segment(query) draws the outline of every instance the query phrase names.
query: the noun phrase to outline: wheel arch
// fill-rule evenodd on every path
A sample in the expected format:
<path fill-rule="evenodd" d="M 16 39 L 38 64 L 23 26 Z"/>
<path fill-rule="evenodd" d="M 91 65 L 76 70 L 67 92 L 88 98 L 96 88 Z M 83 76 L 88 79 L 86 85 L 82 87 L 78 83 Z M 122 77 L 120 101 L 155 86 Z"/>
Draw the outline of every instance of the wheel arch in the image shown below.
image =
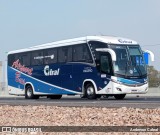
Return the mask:
<path fill-rule="evenodd" d="M 27 86 L 31 85 L 29 86 L 31 86 L 33 90 L 33 95 L 35 92 L 35 90 L 33 84 L 30 82 L 26 82 L 24 86 L 24 90 L 26 90 Z"/>
<path fill-rule="evenodd" d="M 96 95 L 97 93 L 97 87 L 95 82 L 91 79 L 87 79 L 83 81 L 82 88 L 82 93 L 86 92 L 85 91 L 85 86 L 89 83 L 91 83 L 94 87 Z"/>

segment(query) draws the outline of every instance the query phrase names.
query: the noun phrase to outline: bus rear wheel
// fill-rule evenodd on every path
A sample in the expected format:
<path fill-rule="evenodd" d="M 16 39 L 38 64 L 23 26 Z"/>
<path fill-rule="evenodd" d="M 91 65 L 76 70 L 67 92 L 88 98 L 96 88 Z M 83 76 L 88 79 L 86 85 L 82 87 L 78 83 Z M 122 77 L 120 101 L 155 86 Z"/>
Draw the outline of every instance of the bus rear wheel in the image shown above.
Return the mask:
<path fill-rule="evenodd" d="M 62 95 L 52 95 L 48 96 L 50 99 L 61 99 L 62 97 Z"/>
<path fill-rule="evenodd" d="M 93 85 L 89 83 L 89 84 L 86 85 L 85 89 L 86 95 L 88 99 L 96 99 L 97 97 L 95 91 L 95 89 Z"/>
<path fill-rule="evenodd" d="M 33 88 L 29 85 L 28 85 L 25 90 L 25 98 L 28 99 L 38 99 L 40 97 L 38 95 L 34 95 L 33 90 Z"/>
<path fill-rule="evenodd" d="M 125 99 L 123 98 L 127 95 L 125 94 L 118 94 L 113 96 L 118 100 Z"/>

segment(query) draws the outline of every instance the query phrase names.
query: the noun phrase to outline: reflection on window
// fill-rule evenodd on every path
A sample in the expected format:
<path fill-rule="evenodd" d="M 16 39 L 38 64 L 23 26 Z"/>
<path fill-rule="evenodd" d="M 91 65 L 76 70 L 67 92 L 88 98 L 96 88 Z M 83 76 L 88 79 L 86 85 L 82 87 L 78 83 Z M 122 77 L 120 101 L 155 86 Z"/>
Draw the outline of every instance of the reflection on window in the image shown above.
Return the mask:
<path fill-rule="evenodd" d="M 22 55 L 22 64 L 25 66 L 30 66 L 30 57 L 29 53 L 25 53 L 23 54 Z"/>
<path fill-rule="evenodd" d="M 129 51 L 130 55 L 134 56 L 137 55 L 141 55 L 140 51 L 138 47 L 129 47 Z"/>
<path fill-rule="evenodd" d="M 108 56 L 101 56 L 101 71 L 104 73 L 110 74 L 111 72 L 111 68 L 109 63 L 109 59 Z"/>
<path fill-rule="evenodd" d="M 71 62 L 72 60 L 72 46 L 67 46 L 69 47 L 60 47 L 58 50 L 58 62 L 61 62 L 59 63 L 64 62 Z"/>
<path fill-rule="evenodd" d="M 32 65 L 42 65 L 43 64 L 43 60 L 44 56 L 43 55 L 43 51 L 39 50 L 41 51 L 36 51 L 32 52 L 32 56 L 31 59 Z"/>
<path fill-rule="evenodd" d="M 73 61 L 78 62 L 83 62 L 92 63 L 93 62 L 92 59 L 89 49 L 87 45 L 88 44 L 80 44 L 82 45 L 77 45 L 73 46 Z"/>
<path fill-rule="evenodd" d="M 54 49 L 50 49 L 44 50 L 44 64 L 50 64 L 58 62 L 57 61 L 57 49 L 56 48 Z"/>

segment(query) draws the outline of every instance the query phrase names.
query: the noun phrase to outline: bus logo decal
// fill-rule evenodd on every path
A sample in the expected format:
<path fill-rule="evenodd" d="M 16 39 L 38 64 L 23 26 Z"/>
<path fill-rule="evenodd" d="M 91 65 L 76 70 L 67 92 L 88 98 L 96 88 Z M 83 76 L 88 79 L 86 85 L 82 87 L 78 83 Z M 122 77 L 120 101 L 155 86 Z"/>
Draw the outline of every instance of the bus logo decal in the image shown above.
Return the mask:
<path fill-rule="evenodd" d="M 21 78 L 21 73 L 17 72 L 16 71 L 15 76 L 16 74 L 15 81 L 23 85 L 25 84 L 25 79 Z"/>
<path fill-rule="evenodd" d="M 132 44 L 132 41 L 119 39 L 117 40 L 121 43 L 127 43 L 125 44 L 129 43 L 127 44 Z"/>
<path fill-rule="evenodd" d="M 92 68 L 90 67 L 85 67 L 83 70 L 84 73 L 91 72 L 93 72 Z"/>
<path fill-rule="evenodd" d="M 19 62 L 19 58 L 17 61 L 13 62 L 13 63 L 12 67 L 17 69 L 24 73 L 27 73 L 28 75 L 32 75 L 33 69 L 34 68 L 28 68 L 23 65 Z"/>
<path fill-rule="evenodd" d="M 54 76 L 59 75 L 60 68 L 59 70 L 59 68 L 56 70 L 54 70 L 50 69 L 48 65 L 47 64 L 44 68 L 44 72 L 45 76 Z"/>

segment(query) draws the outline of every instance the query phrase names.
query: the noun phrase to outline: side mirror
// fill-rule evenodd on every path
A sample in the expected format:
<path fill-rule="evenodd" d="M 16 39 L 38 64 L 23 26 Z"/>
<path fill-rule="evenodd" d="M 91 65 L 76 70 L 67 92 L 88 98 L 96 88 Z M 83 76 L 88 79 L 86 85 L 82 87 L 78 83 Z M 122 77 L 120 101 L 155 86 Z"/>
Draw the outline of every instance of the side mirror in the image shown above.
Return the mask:
<path fill-rule="evenodd" d="M 144 59 L 146 64 L 148 65 L 149 63 L 149 54 L 147 53 L 143 53 Z"/>
<path fill-rule="evenodd" d="M 97 48 L 96 51 L 102 52 L 106 52 L 110 53 L 112 60 L 112 61 L 116 61 L 117 57 L 116 59 L 116 53 L 114 52 L 115 51 L 109 48 Z"/>
<path fill-rule="evenodd" d="M 154 61 L 154 56 L 153 52 L 152 52 L 148 50 L 145 50 L 147 51 L 143 51 L 145 52 L 143 53 L 145 61 L 148 66 L 149 62 L 149 57 L 150 55 L 151 61 Z"/>

